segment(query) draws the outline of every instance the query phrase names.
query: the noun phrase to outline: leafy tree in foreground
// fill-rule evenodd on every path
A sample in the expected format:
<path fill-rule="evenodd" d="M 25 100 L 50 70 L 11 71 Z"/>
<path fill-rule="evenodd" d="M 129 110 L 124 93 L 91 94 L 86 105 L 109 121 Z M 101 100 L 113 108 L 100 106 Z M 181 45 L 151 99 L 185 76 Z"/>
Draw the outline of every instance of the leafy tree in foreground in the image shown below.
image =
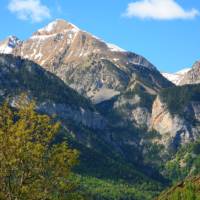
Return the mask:
<path fill-rule="evenodd" d="M 69 148 L 65 142 L 58 144 L 54 144 L 53 141 L 60 128 L 60 123 L 53 123 L 49 117 L 45 115 L 40 115 L 35 112 L 35 107 L 34 103 L 23 107 L 17 111 L 13 111 L 6 102 L 0 109 L 0 200 L 69 200 L 78 200 L 82 198 L 76 190 L 77 186 L 68 180 L 71 173 L 71 169 L 77 162 L 78 152 Z"/>

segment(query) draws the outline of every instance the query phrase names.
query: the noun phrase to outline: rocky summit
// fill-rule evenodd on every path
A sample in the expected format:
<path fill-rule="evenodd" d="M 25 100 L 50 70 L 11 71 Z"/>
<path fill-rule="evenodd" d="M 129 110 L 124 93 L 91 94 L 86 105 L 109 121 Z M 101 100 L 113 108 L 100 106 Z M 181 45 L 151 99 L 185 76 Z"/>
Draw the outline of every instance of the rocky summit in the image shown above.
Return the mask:
<path fill-rule="evenodd" d="M 142 76 L 147 81 L 152 83 L 153 87 L 158 88 L 167 87 L 171 85 L 169 81 L 162 77 L 162 76 L 152 64 L 143 57 L 134 53 L 126 51 L 112 44 L 106 42 L 89 33 L 82 30 L 67 21 L 61 20 L 56 20 L 45 27 L 37 31 L 27 40 L 18 45 L 13 49 L 12 53 L 26 59 L 32 60 L 47 70 L 55 74 L 71 87 L 80 93 L 90 98 L 94 103 L 98 103 L 102 101 L 107 100 L 117 95 L 130 85 L 132 79 L 136 76 Z"/>
<path fill-rule="evenodd" d="M 184 69 L 183 69 L 175 73 L 162 73 L 163 76 L 175 84 L 175 85 L 179 85 L 185 74 L 191 70 L 191 68 L 186 68 Z"/>
<path fill-rule="evenodd" d="M 200 61 L 196 61 L 198 62 L 195 62 L 190 71 L 187 72 L 181 80 L 180 83 L 180 85 L 191 84 L 196 84 L 200 83 Z"/>
<path fill-rule="evenodd" d="M 22 41 L 21 41 L 15 36 L 9 36 L 9 37 L 5 39 L 6 40 L 0 42 L 0 53 L 5 54 L 11 54 L 15 48 L 16 48 L 21 45 Z"/>

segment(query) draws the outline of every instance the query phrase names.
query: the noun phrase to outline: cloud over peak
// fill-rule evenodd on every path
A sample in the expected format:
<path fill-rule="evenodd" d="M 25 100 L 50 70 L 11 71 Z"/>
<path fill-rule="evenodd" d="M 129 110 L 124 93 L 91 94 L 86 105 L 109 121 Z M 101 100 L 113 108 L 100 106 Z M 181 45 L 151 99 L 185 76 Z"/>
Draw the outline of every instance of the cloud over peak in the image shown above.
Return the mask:
<path fill-rule="evenodd" d="M 141 19 L 145 19 L 164 20 L 183 19 L 192 19 L 199 15 L 199 11 L 198 10 L 193 8 L 190 10 L 186 10 L 173 0 L 141 0 L 139 1 L 133 2 L 129 4 L 127 9 L 124 15 L 131 18 L 136 17 Z"/>
<path fill-rule="evenodd" d="M 8 9 L 13 13 L 17 14 L 17 17 L 22 20 L 30 20 L 34 22 L 40 22 L 44 20 L 45 19 L 50 18 L 50 11 L 48 7 L 42 4 L 40 0 L 11 0 L 8 6 Z"/>

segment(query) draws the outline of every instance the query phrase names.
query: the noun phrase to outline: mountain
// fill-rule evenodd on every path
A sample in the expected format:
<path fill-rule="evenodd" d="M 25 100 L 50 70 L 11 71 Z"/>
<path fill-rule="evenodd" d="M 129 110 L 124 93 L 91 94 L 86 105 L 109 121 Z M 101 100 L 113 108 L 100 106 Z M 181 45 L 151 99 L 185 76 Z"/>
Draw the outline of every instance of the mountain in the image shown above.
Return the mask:
<path fill-rule="evenodd" d="M 180 85 L 191 84 L 195 84 L 200 83 L 200 61 L 198 61 L 193 64 L 195 65 L 193 65 L 191 70 L 186 73 L 183 77 L 180 82 Z"/>
<path fill-rule="evenodd" d="M 163 128 L 170 132 L 169 138 L 172 142 L 174 137 L 178 137 L 179 129 L 184 130 L 185 123 L 180 123 L 178 129 L 170 128 L 166 128 L 165 120 L 160 121 L 157 115 L 160 112 L 156 106 L 158 102 L 160 93 L 166 88 L 174 87 L 174 84 L 168 80 L 148 61 L 143 57 L 134 53 L 126 51 L 114 45 L 108 43 L 64 20 L 55 20 L 45 27 L 40 29 L 33 34 L 28 40 L 21 42 L 13 48 L 11 53 L 20 57 L 34 61 L 46 70 L 52 73 L 62 80 L 69 86 L 85 97 L 90 99 L 100 114 L 105 117 L 108 124 L 113 128 L 126 130 L 131 127 L 133 129 L 140 129 L 142 132 L 154 130 L 164 134 Z M 130 145 L 133 142 L 139 144 L 142 136 L 138 139 L 128 136 Z M 175 74 L 180 78 L 188 69 Z M 171 124 L 176 125 L 176 118 L 172 119 Z M 184 142 L 180 142 L 182 145 Z"/>
<path fill-rule="evenodd" d="M 27 60 L 23 60 L 19 57 L 14 57 L 10 55 L 0 55 L 0 89 L 1 99 L 9 99 L 11 105 L 15 105 L 17 100 L 21 93 L 26 93 L 28 99 L 33 99 L 37 101 L 38 110 L 45 112 L 51 115 L 58 115 L 63 120 L 71 119 L 77 123 L 83 123 L 84 125 L 95 129 L 95 128 L 100 129 L 104 127 L 106 122 L 95 110 L 93 106 L 89 101 L 67 86 L 59 79 L 54 75 L 47 72 L 39 66 L 32 62 Z"/>
<path fill-rule="evenodd" d="M 138 127 L 143 126 L 148 126 L 151 118 L 151 106 L 148 102 L 148 93 L 153 98 L 161 89 L 173 86 L 173 84 L 161 75 L 159 71 L 148 61 L 143 57 L 134 53 L 126 51 L 112 44 L 106 42 L 89 33 L 82 30 L 67 21 L 61 20 L 55 20 L 43 28 L 35 32 L 28 40 L 24 41 L 13 49 L 12 54 L 34 61 L 48 71 L 49 71 L 57 76 L 69 86 L 74 89 L 80 94 L 88 98 L 95 104 L 106 103 L 110 100 L 114 99 L 113 105 L 108 114 L 112 112 L 119 113 L 119 115 L 123 115 L 123 123 L 129 121 Z M 132 98 L 138 99 L 135 103 L 130 100 L 130 93 L 132 93 Z M 143 97 L 147 98 L 146 104 L 144 102 Z M 137 93 L 133 92 L 137 90 Z"/>
<path fill-rule="evenodd" d="M 162 73 L 162 75 L 170 81 L 174 83 L 175 85 L 179 85 L 180 82 L 183 78 L 186 73 L 190 70 L 191 70 L 190 68 L 186 68 L 182 70 L 175 73 Z"/>
<path fill-rule="evenodd" d="M 92 191 L 93 199 L 105 198 L 115 200 L 116 193 L 123 198 L 129 198 L 130 200 L 141 199 L 145 193 L 145 199 L 151 199 L 164 186 L 161 182 L 162 179 L 159 173 L 142 163 L 142 153 L 139 149 L 139 136 L 135 129 L 127 130 L 122 128 L 118 130 L 109 122 L 109 118 L 102 116 L 90 101 L 69 87 L 55 75 L 45 70 L 37 64 L 31 61 L 10 55 L 0 54 L 0 102 L 7 100 L 13 108 L 17 108 L 32 100 L 36 101 L 36 107 L 38 112 L 47 114 L 51 116 L 56 120 L 62 121 L 62 130 L 59 137 L 55 138 L 57 142 L 63 139 L 63 137 L 67 137 L 70 146 L 77 149 L 81 152 L 80 159 L 80 164 L 75 170 L 75 179 L 82 179 L 82 189 L 89 193 L 94 186 L 98 191 Z M 115 193 L 108 193 L 106 189 L 107 185 Z M 126 194 L 119 194 L 118 188 L 125 190 Z M 148 184 L 142 185 L 143 181 Z M 103 192 L 99 195 L 98 190 Z"/>
<path fill-rule="evenodd" d="M 0 42 L 0 53 L 5 54 L 11 54 L 15 48 L 16 48 L 21 45 L 22 41 L 21 41 L 15 36 L 9 36 L 9 37 L 5 39 L 6 40 Z"/>
<path fill-rule="evenodd" d="M 126 89 L 135 75 L 143 77 L 145 81 L 151 82 L 151 83 L 156 89 L 171 86 L 170 82 L 165 79 L 151 63 L 141 56 L 134 53 L 125 51 L 113 44 L 107 43 L 93 35 L 82 30 L 67 21 L 61 20 L 57 20 L 52 22 L 45 27 L 37 31 L 27 40 L 22 43 L 14 49 L 13 54 L 34 61 L 49 71 L 55 74 L 71 87 L 80 93 L 90 98 L 95 103 L 101 102 L 117 95 Z"/>
<path fill-rule="evenodd" d="M 200 83 L 200 77 L 199 79 L 200 71 L 200 61 L 196 61 L 192 67 L 193 68 L 186 68 L 173 74 L 174 73 L 162 73 L 162 75 L 168 79 L 168 80 L 172 82 L 176 85 L 180 85 L 193 84 Z"/>

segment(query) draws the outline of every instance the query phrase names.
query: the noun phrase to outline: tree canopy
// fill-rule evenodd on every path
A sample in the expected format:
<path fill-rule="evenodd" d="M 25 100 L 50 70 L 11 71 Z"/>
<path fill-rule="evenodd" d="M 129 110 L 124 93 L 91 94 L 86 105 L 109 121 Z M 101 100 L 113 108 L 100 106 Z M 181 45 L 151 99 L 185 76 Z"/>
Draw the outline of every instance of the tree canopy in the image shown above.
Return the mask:
<path fill-rule="evenodd" d="M 77 191 L 77 185 L 71 181 L 70 176 L 72 167 L 77 164 L 78 157 L 78 153 L 76 150 L 70 149 L 65 141 L 62 143 L 56 144 L 54 141 L 55 137 L 58 133 L 60 128 L 60 124 L 54 121 L 48 116 L 39 114 L 35 111 L 35 107 L 34 103 L 24 106 L 17 110 L 14 110 L 9 107 L 8 103 L 4 103 L 0 108 L 0 199 L 3 200 L 60 200 L 64 199 L 77 200 L 82 199 L 82 197 Z"/>

